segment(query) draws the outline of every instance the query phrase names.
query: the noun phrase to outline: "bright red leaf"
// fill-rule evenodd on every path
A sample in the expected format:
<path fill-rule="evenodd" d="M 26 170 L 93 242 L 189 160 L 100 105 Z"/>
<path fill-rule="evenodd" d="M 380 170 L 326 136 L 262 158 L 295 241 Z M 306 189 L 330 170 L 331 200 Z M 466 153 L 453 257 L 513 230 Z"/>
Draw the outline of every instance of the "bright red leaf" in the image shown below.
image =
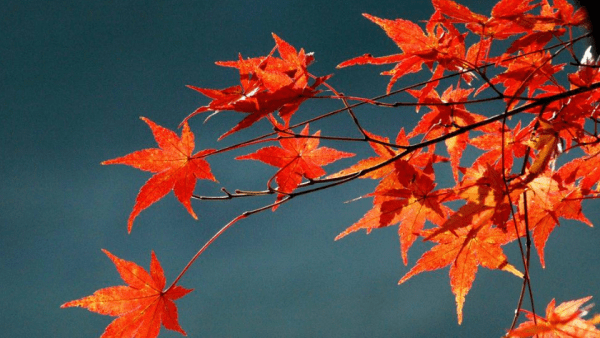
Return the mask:
<path fill-rule="evenodd" d="M 506 173 L 510 175 L 513 165 L 514 158 L 524 157 L 527 150 L 527 143 L 532 129 L 528 127 L 521 129 L 521 121 L 515 127 L 511 129 L 504 126 L 499 122 L 492 125 L 492 130 L 469 140 L 469 144 L 478 148 L 487 151 L 477 158 L 473 165 L 474 167 L 483 166 L 487 164 L 494 164 L 503 160 Z M 502 139 L 504 139 L 504 145 L 502 145 Z"/>
<path fill-rule="evenodd" d="M 277 110 L 284 121 L 289 122 L 292 115 L 299 107 L 301 103 L 319 93 L 318 87 L 331 76 L 316 77 L 308 72 L 307 68 L 314 60 L 312 53 L 307 53 L 302 49 L 298 52 L 294 47 L 277 36 L 273 34 L 280 57 L 269 56 L 248 59 L 244 60 L 241 56 L 238 61 L 217 62 L 217 65 L 239 69 L 241 86 L 229 87 L 221 90 L 201 88 L 193 86 L 188 86 L 213 100 L 206 106 L 202 106 L 185 118 L 184 122 L 195 115 L 209 111 L 220 111 L 229 110 L 249 114 L 235 126 L 220 137 L 220 139 L 249 126 Z M 310 78 L 314 78 L 313 83 L 309 85 Z"/>
<path fill-rule="evenodd" d="M 161 325 L 170 330 L 176 331 L 185 336 L 186 334 L 179 324 L 177 308 L 174 301 L 188 294 L 193 289 L 186 289 L 180 286 L 175 286 L 163 291 L 166 281 L 162 268 L 153 251 L 151 256 L 150 273 L 135 263 L 118 258 L 106 250 L 102 251 L 113 261 L 121 277 L 129 285 L 125 286 L 114 286 L 98 290 L 92 295 L 63 304 L 60 308 L 73 307 L 83 307 L 93 312 L 106 315 L 119 317 L 109 324 L 101 338 L 117 338 L 136 337 L 153 338 L 158 336 Z"/>
<path fill-rule="evenodd" d="M 408 92 L 412 95 L 419 98 L 419 102 L 425 104 L 433 104 L 428 106 L 432 110 L 423 116 L 408 137 L 411 138 L 421 134 L 425 134 L 424 140 L 428 140 L 436 138 L 477 122 L 484 120 L 485 116 L 468 111 L 464 105 L 457 102 L 468 102 L 468 96 L 472 93 L 473 89 L 454 88 L 450 85 L 440 97 L 436 90 L 429 91 L 425 97 L 421 90 L 409 90 Z M 466 148 L 469 141 L 469 131 L 465 132 L 452 138 L 447 139 L 445 142 L 449 154 L 455 180 L 458 181 L 458 170 L 461 158 Z M 487 126 L 482 131 L 490 131 L 491 127 Z"/>
<path fill-rule="evenodd" d="M 140 212 L 165 196 L 172 190 L 177 198 L 185 207 L 190 214 L 196 219 L 198 219 L 191 206 L 191 198 L 197 179 L 205 179 L 216 181 L 210 169 L 208 162 L 201 157 L 215 150 L 207 149 L 192 155 L 194 148 L 194 135 L 190 130 L 188 124 L 184 123 L 181 138 L 174 132 L 158 125 L 146 118 L 140 118 L 148 124 L 153 133 L 159 148 L 146 149 L 134 152 L 125 156 L 102 162 L 103 165 L 116 164 L 125 164 L 146 171 L 156 173 L 141 188 L 132 212 L 129 217 L 128 224 L 128 231 L 130 233 L 134 220 Z"/>
<path fill-rule="evenodd" d="M 565 178 L 570 174 L 567 170 L 571 168 L 565 166 L 555 173 L 548 169 L 541 175 L 532 180 L 528 185 L 528 214 L 530 226 L 533 230 L 533 240 L 539 256 L 541 265 L 545 267 L 544 248 L 551 232 L 559 225 L 559 218 L 577 220 L 586 224 L 591 227 L 592 223 L 583 215 L 581 203 L 583 195 L 581 189 Z"/>
<path fill-rule="evenodd" d="M 416 264 L 399 282 L 400 285 L 419 273 L 436 270 L 450 265 L 450 282 L 452 291 L 455 295 L 457 307 L 458 323 L 462 323 L 463 315 L 462 310 L 465 298 L 473 283 L 479 265 L 492 269 L 501 269 L 522 277 L 516 268 L 509 264 L 501 246 L 507 243 L 513 239 L 512 235 L 501 230 L 487 225 L 494 209 L 485 213 L 481 213 L 476 216 L 472 217 L 470 225 L 457 229 L 454 234 L 450 232 L 441 232 L 437 229 L 424 230 L 422 235 L 429 238 L 429 240 L 438 244 L 423 254 Z"/>
<path fill-rule="evenodd" d="M 408 251 L 417 238 L 427 221 L 440 226 L 449 216 L 451 209 L 441 203 L 454 199 L 454 193 L 448 189 L 434 190 L 435 186 L 433 178 L 414 168 L 404 160 L 397 160 L 391 167 L 395 169 L 381 181 L 374 193 L 368 195 L 375 197 L 373 202 L 374 206 L 358 221 L 337 236 L 335 240 L 340 239 L 351 233 L 364 229 L 369 234 L 371 230 L 399 224 L 398 233 L 400 241 L 402 259 L 406 266 L 408 262 Z"/>
<path fill-rule="evenodd" d="M 395 63 L 397 64 L 392 70 L 382 73 L 382 75 L 391 75 L 392 77 L 387 87 L 388 94 L 398 79 L 407 74 L 419 72 L 424 64 L 432 70 L 434 62 L 438 64 L 432 78 L 438 78 L 442 76 L 445 69 L 452 70 L 461 70 L 467 67 L 464 40 L 466 34 L 461 34 L 448 22 L 443 24 L 444 20 L 437 12 L 432 16 L 424 32 L 419 25 L 410 21 L 401 19 L 391 20 L 379 18 L 365 13 L 363 16 L 380 26 L 403 52 L 398 54 L 380 57 L 373 57 L 370 53 L 343 62 L 336 67 L 341 68 L 356 65 L 373 64 L 377 65 Z M 437 84 L 437 80 L 428 84 L 425 91 L 431 90 Z"/>
<path fill-rule="evenodd" d="M 530 4 L 531 0 L 501 0 L 493 7 L 490 18 L 473 12 L 465 6 L 458 4 L 451 0 L 432 0 L 435 9 L 448 17 L 451 22 L 460 23 L 464 23 L 467 28 L 473 32 L 483 37 L 491 37 L 495 39 L 505 39 L 511 36 L 525 32 L 532 29 L 537 22 L 533 16 L 528 12 L 536 6 Z"/>
<path fill-rule="evenodd" d="M 341 159 L 354 156 L 354 154 L 348 153 L 325 147 L 318 147 L 320 131 L 318 131 L 310 137 L 294 137 L 287 134 L 282 134 L 282 138 L 279 142 L 282 147 L 271 146 L 265 147 L 258 150 L 254 153 L 237 157 L 238 160 L 258 160 L 281 169 L 274 176 L 278 186 L 277 190 L 280 192 L 279 199 L 284 194 L 291 193 L 301 182 L 303 177 L 310 179 L 315 179 L 327 173 L 321 167 Z M 309 135 L 309 127 L 308 123 L 299 135 L 305 136 Z"/>

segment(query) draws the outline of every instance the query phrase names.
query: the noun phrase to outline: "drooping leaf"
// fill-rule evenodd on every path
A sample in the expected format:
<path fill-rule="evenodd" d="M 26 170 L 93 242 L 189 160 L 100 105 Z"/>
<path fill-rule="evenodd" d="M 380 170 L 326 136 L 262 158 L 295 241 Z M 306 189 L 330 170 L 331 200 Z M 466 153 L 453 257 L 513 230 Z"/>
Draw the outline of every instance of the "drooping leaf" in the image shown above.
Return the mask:
<path fill-rule="evenodd" d="M 530 226 L 533 230 L 533 241 L 540 258 L 541 265 L 545 268 L 544 249 L 551 232 L 559 225 L 559 218 L 577 220 L 591 227 L 592 223 L 583 215 L 581 203 L 583 195 L 581 189 L 565 178 L 565 171 L 570 168 L 565 166 L 555 173 L 548 170 L 531 181 L 528 185 L 528 214 Z"/>
<path fill-rule="evenodd" d="M 454 233 L 448 232 L 440 232 L 436 229 L 425 230 L 421 235 L 438 244 L 423 254 L 414 267 L 400 279 L 399 284 L 403 283 L 414 276 L 423 272 L 436 270 L 450 265 L 450 284 L 456 300 L 457 308 L 458 323 L 462 324 L 463 314 L 462 310 L 466 295 L 471 288 L 479 265 L 491 269 L 498 269 L 508 271 L 522 278 L 521 273 L 509 263 L 501 247 L 513 239 L 511 234 L 491 226 L 488 222 L 493 212 L 489 211 L 474 216 L 468 226 L 458 228 Z"/>
<path fill-rule="evenodd" d="M 165 290 L 166 279 L 160 263 L 153 252 L 151 256 L 150 273 L 135 263 L 118 258 L 106 250 L 102 251 L 113 261 L 122 279 L 126 282 L 128 286 L 117 286 L 109 287 L 98 290 L 92 295 L 63 304 L 60 308 L 75 307 L 84 307 L 90 311 L 105 315 L 118 316 L 115 320 L 108 325 L 101 338 L 117 338 L 136 337 L 153 338 L 158 336 L 161 325 L 170 330 L 176 331 L 185 336 L 186 332 L 181 327 L 178 321 L 178 312 L 174 301 L 188 294 L 193 289 L 186 289 L 177 285 Z"/>
<path fill-rule="evenodd" d="M 191 199 L 197 179 L 205 179 L 216 181 L 211 171 L 208 162 L 202 157 L 215 150 L 209 149 L 203 150 L 192 155 L 195 146 L 194 141 L 194 136 L 187 123 L 184 123 L 181 138 L 174 132 L 158 125 L 146 118 L 140 118 L 146 122 L 152 131 L 159 148 L 146 149 L 134 152 L 125 156 L 102 162 L 103 165 L 116 164 L 125 164 L 146 171 L 156 173 L 141 188 L 132 212 L 129 217 L 128 224 L 128 232 L 131 232 L 133 221 L 141 211 L 162 198 L 172 190 L 177 198 L 195 219 L 198 219 L 191 206 Z"/>

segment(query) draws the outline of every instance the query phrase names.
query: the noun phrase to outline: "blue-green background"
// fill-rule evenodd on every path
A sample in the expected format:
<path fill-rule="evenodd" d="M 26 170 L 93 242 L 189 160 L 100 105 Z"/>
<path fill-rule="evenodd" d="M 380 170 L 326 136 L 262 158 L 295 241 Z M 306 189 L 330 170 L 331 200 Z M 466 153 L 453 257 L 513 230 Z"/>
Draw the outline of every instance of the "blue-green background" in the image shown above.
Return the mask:
<path fill-rule="evenodd" d="M 398 52 L 395 46 L 377 26 L 360 16 L 363 11 L 381 17 L 426 20 L 434 10 L 428 1 L 93 1 L 4 1 L 0 11 L 0 282 L 0 328 L 4 337 L 99 337 L 112 318 L 77 309 L 59 309 L 61 303 L 91 294 L 100 288 L 122 283 L 112 263 L 99 249 L 104 248 L 119 256 L 148 268 L 151 249 L 155 250 L 170 282 L 202 244 L 224 224 L 241 212 L 266 204 L 272 198 L 221 202 L 192 202 L 200 221 L 194 221 L 171 194 L 141 213 L 130 236 L 126 231 L 126 222 L 139 188 L 151 175 L 125 166 L 100 167 L 101 161 L 155 145 L 150 131 L 137 117 L 144 116 L 173 130 L 185 116 L 208 100 L 184 85 L 221 88 L 238 83 L 235 70 L 214 66 L 215 61 L 236 59 L 239 51 L 245 56 L 264 56 L 273 48 L 272 31 L 294 45 L 315 52 L 317 62 L 309 69 L 316 75 L 335 74 L 330 83 L 345 93 L 370 97 L 384 92 L 388 78 L 377 75 L 390 67 L 358 67 L 336 71 L 335 64 L 366 52 L 381 56 Z M 342 203 L 371 191 L 375 183 L 365 180 L 294 200 L 273 213 L 264 212 L 241 222 L 224 235 L 199 259 L 180 283 L 196 291 L 178 301 L 181 325 L 191 337 L 500 337 L 510 325 L 521 284 L 513 275 L 481 268 L 466 300 L 463 326 L 457 325 L 455 305 L 448 278 L 448 268 L 417 276 L 399 287 L 397 282 L 429 246 L 418 243 L 409 253 L 409 268 L 401 264 L 396 226 L 378 230 L 367 236 L 362 231 L 334 243 L 333 238 L 363 215 L 371 207 L 369 198 L 346 204 Z M 555 296 L 559 302 L 591 295 L 598 297 L 600 282 L 598 251 L 600 233 L 581 224 L 564 221 L 548 240 L 545 271 L 533 254 L 532 277 L 538 312 Z M 219 183 L 198 182 L 198 194 L 218 194 L 220 188 L 262 189 L 274 169 L 258 162 L 231 160 L 232 156 L 251 152 L 253 148 L 209 159 Z M 202 116 L 191 121 L 198 149 L 223 147 L 266 130 L 264 121 L 219 143 L 214 140 L 242 117 L 226 111 L 202 125 Z M 369 130 L 393 138 L 401 125 L 411 128 L 419 117 L 413 110 L 362 109 L 356 112 Z M 310 127 L 331 136 L 353 127 L 345 114 Z M 338 102 L 321 101 L 304 105 L 294 118 L 296 122 L 340 106 Z M 373 154 L 364 145 L 324 143 L 365 156 Z M 462 1 L 477 12 L 487 14 L 495 1 Z M 583 209 L 593 222 L 599 225 L 598 203 L 586 202 Z M 514 245 L 507 248 L 512 263 L 519 267 L 519 256 Z M 330 172 L 355 162 L 353 158 L 329 167 Z M 163 337 L 180 336 L 163 328 Z"/>

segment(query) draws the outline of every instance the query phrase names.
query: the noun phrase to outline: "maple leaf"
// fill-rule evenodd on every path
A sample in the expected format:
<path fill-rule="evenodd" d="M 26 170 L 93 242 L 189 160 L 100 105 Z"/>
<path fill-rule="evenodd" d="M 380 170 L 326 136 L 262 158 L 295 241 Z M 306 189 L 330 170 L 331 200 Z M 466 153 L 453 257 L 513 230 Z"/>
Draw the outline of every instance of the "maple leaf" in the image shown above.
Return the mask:
<path fill-rule="evenodd" d="M 369 141 L 369 144 L 377 155 L 377 156 L 361 160 L 357 163 L 350 167 L 328 176 L 328 178 L 334 178 L 358 172 L 364 169 L 368 169 L 386 161 L 398 154 L 397 150 L 389 146 L 376 142 Z M 366 178 L 379 179 L 387 175 L 393 168 L 393 164 L 390 164 L 361 176 L 361 178 Z M 389 139 L 387 137 L 383 137 L 364 131 L 373 140 L 389 143 Z M 397 140 L 397 144 L 402 145 L 408 145 L 398 143 L 398 141 L 401 137 L 405 139 L 404 129 L 401 129 Z"/>
<path fill-rule="evenodd" d="M 434 62 L 438 64 L 431 79 L 441 78 L 445 69 L 452 70 L 461 70 L 466 66 L 464 41 L 466 34 L 461 34 L 449 23 L 445 21 L 437 11 L 430 19 L 425 31 L 418 25 L 410 21 L 402 19 L 391 20 L 380 18 L 364 13 L 363 16 L 380 26 L 402 51 L 403 53 L 380 57 L 373 57 L 369 53 L 340 63 L 336 68 L 341 68 L 349 66 L 369 64 L 379 65 L 393 63 L 397 63 L 393 69 L 382 73 L 382 75 L 388 75 L 392 76 L 385 92 L 390 93 L 393 86 L 399 78 L 407 74 L 419 72 L 424 64 L 432 70 Z M 431 90 L 437 85 L 438 81 L 432 81 L 426 85 L 426 91 Z"/>
<path fill-rule="evenodd" d="M 185 336 L 186 334 L 179 324 L 177 308 L 174 301 L 194 290 L 184 288 L 180 286 L 173 286 L 163 292 L 166 282 L 163 270 L 153 251 L 151 255 L 150 273 L 135 263 L 121 259 L 103 249 L 104 253 L 113 261 L 121 277 L 128 285 L 124 286 L 114 286 L 98 290 L 92 295 L 63 304 L 60 308 L 75 307 L 84 307 L 90 311 L 105 315 L 118 316 L 114 321 L 109 324 L 101 337 L 106 338 L 138 337 L 151 338 L 158 336 L 161 325 L 170 330 L 176 331 Z"/>
<path fill-rule="evenodd" d="M 493 7 L 490 18 L 483 15 L 472 12 L 469 8 L 450 0 L 432 0 L 435 9 L 448 17 L 451 22 L 464 23 L 467 28 L 476 34 L 485 37 L 491 37 L 497 39 L 505 39 L 517 34 L 530 31 L 536 22 L 532 16 L 526 13 L 536 6 L 531 4 L 532 0 L 501 0 Z"/>
<path fill-rule="evenodd" d="M 587 338 L 600 337 L 600 331 L 596 326 L 600 321 L 600 316 L 597 315 L 591 319 L 587 320 L 581 318 L 588 312 L 581 307 L 593 297 L 589 296 L 580 299 L 564 302 L 555 307 L 555 298 L 547 305 L 545 318 L 534 314 L 527 310 L 523 310 L 526 314 L 528 321 L 521 324 L 515 329 L 508 333 L 508 337 L 527 337 L 550 338 Z"/>
<path fill-rule="evenodd" d="M 408 92 L 415 97 L 419 97 L 420 103 L 426 104 L 434 104 L 428 106 L 432 110 L 423 116 L 408 137 L 411 138 L 421 134 L 425 134 L 425 140 L 434 139 L 461 128 L 486 119 L 483 115 L 476 114 L 468 111 L 463 104 L 456 104 L 459 102 L 466 102 L 473 89 L 454 88 L 450 85 L 440 97 L 436 90 L 431 90 L 424 97 L 422 90 L 409 90 Z M 458 183 L 458 170 L 461 158 L 466 148 L 469 141 L 469 131 L 464 132 L 445 141 L 450 158 L 454 178 Z M 477 130 L 491 132 L 490 126 L 485 126 Z"/>
<path fill-rule="evenodd" d="M 564 64 L 552 65 L 551 62 L 553 57 L 550 53 L 537 50 L 535 45 L 530 44 L 518 58 L 512 58 L 507 61 L 499 61 L 499 65 L 507 68 L 504 72 L 492 78 L 490 82 L 494 85 L 501 84 L 505 87 L 504 94 L 506 96 L 505 100 L 509 105 L 508 109 L 513 109 L 520 101 L 512 97 L 518 97 L 527 90 L 531 97 L 537 88 L 538 89 L 548 82 L 555 83 L 554 75 L 563 69 Z M 475 96 L 490 85 L 489 83 L 485 83 L 476 91 Z"/>
<path fill-rule="evenodd" d="M 279 142 L 282 147 L 268 146 L 260 149 L 253 153 L 237 157 L 236 160 L 257 160 L 281 169 L 274 176 L 278 186 L 278 200 L 284 195 L 292 192 L 301 183 L 302 177 L 309 179 L 315 179 L 327 173 L 321 167 L 341 159 L 354 156 L 354 154 L 340 151 L 331 148 L 323 147 L 318 147 L 319 141 L 320 131 L 318 131 L 310 137 L 292 137 L 284 133 Z M 309 125 L 307 124 L 299 135 L 304 136 L 309 135 Z"/>
<path fill-rule="evenodd" d="M 152 131 L 159 148 L 153 148 L 137 151 L 121 157 L 102 162 L 103 165 L 116 164 L 125 164 L 146 171 L 156 173 L 141 188 L 132 211 L 128 220 L 128 230 L 130 234 L 134 220 L 140 212 L 165 196 L 172 190 L 177 198 L 192 216 L 197 219 L 191 205 L 191 198 L 197 179 L 205 179 L 216 181 L 207 161 L 201 158 L 215 150 L 211 149 L 203 150 L 192 155 L 194 148 L 194 136 L 186 122 L 183 126 L 181 138 L 174 132 L 158 125 L 146 118 L 140 117 L 148 125 Z"/>
<path fill-rule="evenodd" d="M 552 173 L 549 169 L 528 183 L 528 191 L 530 191 L 527 197 L 529 222 L 533 231 L 533 241 L 539 256 L 542 267 L 545 267 L 544 248 L 550 234 L 559 223 L 559 217 L 567 219 L 577 220 L 586 224 L 591 227 L 592 223 L 583 215 L 581 203 L 583 195 L 581 189 L 567 178 L 572 174 L 569 170 L 573 169 L 569 166 L 563 166 L 559 171 Z M 520 204 L 521 211 L 523 209 L 523 200 L 521 197 Z"/>
<path fill-rule="evenodd" d="M 182 123 L 194 116 L 204 112 L 230 110 L 249 114 L 230 130 L 222 135 L 219 139 L 250 126 L 256 122 L 274 112 L 279 110 L 279 116 L 288 122 L 301 103 L 319 93 L 318 87 L 332 76 L 316 77 L 308 72 L 307 68 L 314 60 L 312 53 L 307 53 L 302 49 L 298 52 L 294 47 L 276 35 L 272 33 L 280 58 L 274 57 L 271 54 L 265 57 L 261 57 L 244 60 L 240 55 L 238 61 L 216 62 L 217 65 L 239 69 L 241 86 L 234 86 L 219 90 L 187 86 L 214 100 L 206 106 L 202 106 L 186 117 Z M 309 85 L 309 78 L 314 78 L 313 84 Z"/>
<path fill-rule="evenodd" d="M 473 164 L 474 167 L 483 166 L 488 163 L 493 164 L 503 159 L 506 173 L 510 173 L 513 165 L 513 161 L 515 157 L 524 157 L 527 150 L 527 142 L 531 132 L 531 128 L 526 127 L 521 129 L 521 121 L 519 121 L 515 127 L 511 129 L 504 126 L 504 129 L 501 122 L 492 124 L 494 130 L 473 138 L 469 140 L 469 144 L 480 149 L 487 151 L 477 158 Z M 501 144 L 502 139 L 504 133 L 504 145 Z"/>
<path fill-rule="evenodd" d="M 423 231 L 422 235 L 429 238 L 429 240 L 438 244 L 423 254 L 414 267 L 400 279 L 398 284 L 402 284 L 412 277 L 422 272 L 436 270 L 450 265 L 450 281 L 452 292 L 454 293 L 457 306 L 458 323 L 462 324 L 463 314 L 462 310 L 465 298 L 473 283 L 479 265 L 491 269 L 498 269 L 510 272 L 519 277 L 523 276 L 516 268 L 509 264 L 501 246 L 514 239 L 511 233 L 503 232 L 500 228 L 491 227 L 488 222 L 490 216 L 488 211 L 488 215 L 475 215 L 468 226 L 458 228 L 454 233 L 448 232 L 441 232 L 436 228 Z"/>
<path fill-rule="evenodd" d="M 598 184 L 600 181 L 600 144 L 593 136 L 590 141 L 591 143 L 582 147 L 584 151 L 588 156 L 578 158 L 564 165 L 563 168 L 568 167 L 575 175 L 575 177 L 582 177 L 579 187 L 581 188 L 583 194 L 588 194 L 595 185 L 597 191 Z"/>
<path fill-rule="evenodd" d="M 454 195 L 452 190 L 446 189 L 434 190 L 435 184 L 432 177 L 413 167 L 406 160 L 398 160 L 393 163 L 394 170 L 382 180 L 373 193 L 367 196 L 374 196 L 373 208 L 369 211 L 358 221 L 337 236 L 334 240 L 338 240 L 349 234 L 362 229 L 369 233 L 374 229 L 390 226 L 395 224 L 399 224 L 398 232 L 403 262 L 406 266 L 408 262 L 408 251 L 417 238 L 426 221 L 439 225 L 445 221 L 452 210 L 441 203 L 453 200 Z"/>
<path fill-rule="evenodd" d="M 555 156 L 559 140 L 558 136 L 558 132 L 555 131 L 552 124 L 540 119 L 539 122 L 539 126 L 536 131 L 537 133 L 536 137 L 531 139 L 529 142 L 531 148 L 538 150 L 538 152 L 535 159 L 528 170 L 529 175 L 537 175 L 545 170 L 553 157 Z"/>
<path fill-rule="evenodd" d="M 577 72 L 573 74 L 568 75 L 569 82 L 572 84 L 572 88 L 582 87 L 586 87 L 598 81 L 600 76 L 599 68 L 593 66 L 598 66 L 598 60 L 594 60 L 591 52 L 592 48 L 590 45 L 586 50 L 580 62 L 582 66 L 579 66 Z"/>
<path fill-rule="evenodd" d="M 557 10 L 556 14 L 557 24 L 567 26 L 584 26 L 589 25 L 589 19 L 585 8 L 580 8 L 575 11 L 573 5 L 569 4 L 566 0 L 553 0 L 553 4 Z"/>
<path fill-rule="evenodd" d="M 361 160 L 354 165 L 350 167 L 328 176 L 328 178 L 334 178 L 360 172 L 360 171 L 369 169 L 389 160 L 403 152 L 403 149 L 397 149 L 391 146 L 385 145 L 377 142 L 369 141 L 369 144 L 377 156 Z M 448 162 L 447 158 L 433 153 L 432 151 L 424 152 L 420 149 L 415 150 L 417 151 L 412 152 L 408 158 L 411 164 L 423 169 L 426 167 L 438 162 Z M 393 162 L 382 167 L 364 174 L 361 178 L 381 179 L 397 169 Z M 396 138 L 395 144 L 402 147 L 406 147 L 410 145 L 406 134 L 402 127 Z M 373 140 L 389 143 L 388 137 L 382 137 L 366 131 L 364 132 Z"/>

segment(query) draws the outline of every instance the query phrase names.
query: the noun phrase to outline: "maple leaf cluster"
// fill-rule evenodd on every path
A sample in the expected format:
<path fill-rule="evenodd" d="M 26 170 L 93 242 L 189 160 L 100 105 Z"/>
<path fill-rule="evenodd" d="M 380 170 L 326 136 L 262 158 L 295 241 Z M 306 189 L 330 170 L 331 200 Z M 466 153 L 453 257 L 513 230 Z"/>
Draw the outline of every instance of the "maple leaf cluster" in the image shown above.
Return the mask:
<path fill-rule="evenodd" d="M 382 74 L 392 76 L 387 88 L 387 94 L 399 78 L 407 74 L 420 71 L 424 63 L 432 72 L 432 78 L 419 89 L 402 89 L 416 98 L 419 104 L 429 108 L 412 131 L 396 143 L 402 150 L 374 148 L 378 157 L 364 161 L 332 177 L 339 177 L 350 172 L 369 171 L 374 163 L 388 163 L 389 169 L 384 176 L 362 175 L 381 180 L 372 194 L 374 207 L 361 219 L 339 235 L 338 239 L 361 229 L 368 231 L 397 224 L 403 261 L 407 265 L 409 249 L 418 237 L 435 244 L 398 283 L 403 283 L 417 274 L 450 266 L 450 283 L 456 298 L 458 322 L 462 322 L 462 310 L 465 298 L 474 281 L 478 266 L 509 271 L 519 277 L 524 275 L 508 262 L 502 247 L 531 231 L 541 262 L 544 267 L 544 248 L 550 234 L 559 223 L 559 218 L 573 219 L 593 225 L 582 213 L 581 202 L 585 196 L 596 195 L 591 189 L 599 177 L 587 178 L 584 170 L 598 167 L 597 135 L 585 130 L 586 121 L 596 124 L 595 115 L 599 95 L 597 91 L 561 96 L 571 90 L 597 85 L 597 70 L 588 50 L 576 72 L 568 76 L 571 88 L 564 88 L 554 76 L 566 66 L 552 63 L 555 56 L 544 48 L 554 37 L 558 38 L 574 26 L 586 24 L 585 14 L 564 1 L 543 2 L 501 0 L 493 9 L 490 17 L 474 13 L 466 7 L 449 0 L 433 0 L 435 11 L 423 30 L 417 25 L 404 19 L 388 20 L 365 14 L 368 19 L 379 25 L 401 50 L 401 54 L 379 57 L 366 54 L 341 63 L 338 67 L 368 64 L 397 64 L 393 69 Z M 465 104 L 485 90 L 493 90 L 507 104 L 504 113 L 494 117 L 469 111 Z M 444 141 L 456 184 L 454 188 L 436 189 L 434 163 L 441 159 L 432 155 L 434 146 Z M 560 148 L 582 147 L 588 155 L 567 164 L 558 170 L 553 169 Z M 456 87 L 450 86 L 440 95 L 437 90 L 445 71 L 455 71 L 460 77 Z M 503 55 L 490 56 L 493 41 L 517 37 Z M 469 167 L 462 167 L 463 155 L 469 144 L 484 151 Z M 509 128 L 505 121 L 517 112 L 534 114 L 525 127 L 519 121 L 515 128 Z M 480 37 L 471 47 L 465 44 L 467 33 L 461 33 L 455 24 L 463 24 L 467 30 Z M 485 81 L 479 88 L 461 89 L 461 81 L 468 86 L 478 77 Z M 445 202 L 463 200 L 463 205 L 456 211 L 451 210 Z M 486 68 L 491 65 L 503 69 L 493 76 Z M 514 172 L 513 166 L 519 158 L 522 164 L 522 172 Z M 428 147 L 429 161 L 422 161 L 424 146 Z M 420 142 L 410 144 L 409 139 L 420 137 Z M 431 229 L 424 229 L 426 223 L 433 225 Z M 539 14 L 531 13 L 540 6 Z M 544 99 L 557 96 L 546 103 Z"/>
<path fill-rule="evenodd" d="M 377 65 L 394 64 L 394 68 L 381 74 L 391 76 L 384 97 L 406 91 L 416 102 L 385 103 L 372 99 L 344 96 L 327 83 L 331 76 L 313 76 L 306 69 L 314 60 L 313 54 L 298 50 L 274 34 L 275 46 L 267 56 L 216 63 L 239 70 L 241 84 L 222 89 L 190 87 L 212 100 L 183 119 L 181 136 L 145 118 L 159 147 L 137 151 L 101 164 L 123 164 L 155 173 L 141 188 L 128 221 L 128 232 L 139 213 L 172 191 L 189 213 L 197 219 L 191 204 L 192 198 L 222 200 L 275 194 L 275 201 L 261 208 L 245 212 L 226 225 L 205 244 L 177 278 L 176 282 L 207 247 L 235 222 L 254 213 L 277 208 L 293 197 L 344 184 L 360 177 L 378 181 L 374 191 L 364 196 L 372 198 L 372 207 L 365 215 L 337 236 L 336 240 L 363 229 L 367 233 L 379 228 L 397 226 L 402 262 L 408 266 L 410 249 L 419 239 L 432 245 L 397 283 L 402 284 L 417 275 L 449 266 L 450 287 L 455 298 L 458 323 L 462 323 L 466 296 L 472 287 L 479 267 L 509 272 L 528 284 L 528 260 L 521 271 L 509 262 L 503 247 L 524 237 L 532 238 L 542 266 L 546 264 L 544 253 L 548 239 L 563 218 L 593 225 L 582 212 L 582 200 L 600 196 L 600 141 L 598 111 L 600 96 L 600 64 L 587 49 L 581 61 L 576 57 L 574 31 L 588 24 L 586 13 L 564 1 L 500 0 L 487 17 L 451 0 L 432 0 L 435 11 L 422 30 L 421 25 L 402 19 L 383 19 L 364 13 L 365 17 L 381 27 L 402 52 L 377 58 L 368 53 L 343 62 L 337 68 L 368 64 Z M 182 333 L 173 301 L 190 292 L 174 284 L 164 292 L 165 278 L 153 253 L 150 275 L 134 263 L 123 261 L 107 253 L 129 286 L 107 288 L 62 306 L 82 306 L 99 313 L 120 316 L 105 331 L 105 336 L 157 336 L 161 325 Z M 257 160 L 273 167 L 264 191 L 237 190 L 233 194 L 223 187 L 224 196 L 194 196 L 196 179 L 216 181 L 206 158 L 238 148 L 269 144 L 236 160 Z M 223 135 L 221 139 L 266 118 L 275 131 L 219 150 L 204 149 L 194 153 L 194 136 L 188 125 L 188 118 L 209 111 L 217 112 L 227 110 L 248 115 Z M 559 305 L 549 304 L 545 319 L 527 311 L 528 321 L 509 331 L 510 337 L 549 336 L 598 337 L 598 317 L 583 321 L 581 307 L 589 297 Z M 354 111 L 363 104 L 387 107 L 414 106 L 422 116 L 412 129 L 401 127 L 392 143 L 389 138 L 363 129 Z M 345 108 L 293 125 L 290 120 L 302 103 L 322 92 L 321 85 L 336 94 L 326 98 L 342 101 Z M 328 175 L 322 167 L 355 154 L 320 145 L 320 140 L 367 143 L 376 154 Z M 323 136 L 319 130 L 311 134 L 308 125 L 341 112 L 347 112 L 362 138 Z M 393 91 L 394 85 L 405 75 L 422 71 L 423 65 L 432 73 L 430 81 Z M 435 171 L 449 166 L 455 185 L 441 188 Z M 485 111 L 473 111 L 477 102 L 497 102 L 500 108 L 495 116 Z M 567 72 L 568 64 L 556 62 L 561 53 L 571 55 L 574 66 L 563 81 L 557 75 Z M 496 41 L 513 39 L 504 53 L 492 56 Z M 464 155 L 469 144 L 481 151 L 475 159 L 467 161 Z M 566 153 L 575 154 L 561 165 L 557 159 Z M 475 35 L 474 42 L 467 44 L 469 34 Z M 442 146 L 448 155 L 440 155 Z M 348 100 L 359 101 L 349 106 Z"/>
<path fill-rule="evenodd" d="M 206 106 L 202 106 L 186 117 L 185 121 L 198 114 L 209 111 L 217 111 L 229 110 L 249 114 L 233 128 L 221 136 L 221 139 L 233 133 L 248 127 L 263 118 L 276 111 L 284 121 L 289 122 L 291 117 L 298 109 L 302 102 L 314 96 L 320 92 L 317 88 L 331 76 L 315 77 L 307 71 L 307 67 L 314 61 L 313 53 L 307 53 L 302 49 L 298 52 L 295 48 L 273 33 L 276 44 L 275 48 L 268 56 L 255 58 L 245 59 L 240 55 L 238 61 L 216 62 L 217 65 L 239 69 L 241 85 L 234 86 L 219 90 L 188 86 L 213 100 Z M 276 49 L 281 57 L 271 56 Z M 313 83 L 308 85 L 312 77 Z"/>

